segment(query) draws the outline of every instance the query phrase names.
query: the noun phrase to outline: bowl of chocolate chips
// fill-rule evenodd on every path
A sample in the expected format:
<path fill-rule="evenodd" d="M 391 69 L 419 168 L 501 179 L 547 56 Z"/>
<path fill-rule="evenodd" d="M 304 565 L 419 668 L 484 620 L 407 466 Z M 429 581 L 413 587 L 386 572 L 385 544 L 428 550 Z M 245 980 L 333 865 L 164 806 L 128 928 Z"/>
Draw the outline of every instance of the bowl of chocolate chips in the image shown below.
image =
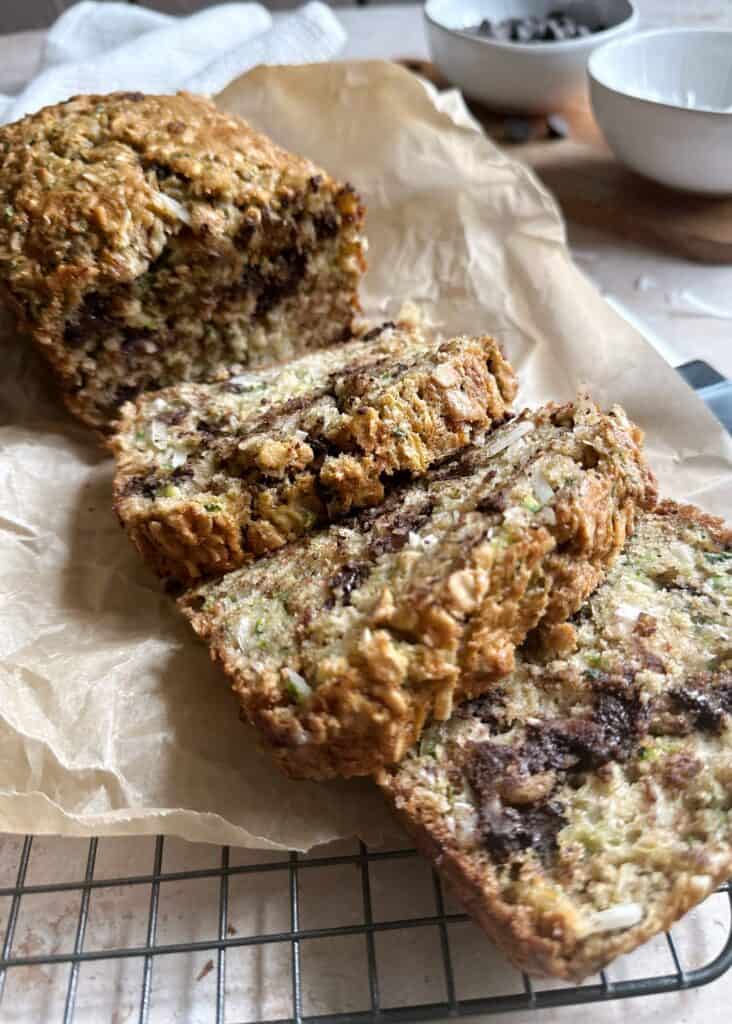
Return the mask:
<path fill-rule="evenodd" d="M 428 39 L 433 61 L 441 73 L 468 96 L 497 111 L 509 113 L 545 113 L 558 110 L 586 97 L 588 57 L 598 46 L 636 29 L 638 16 L 630 0 L 541 0 L 427 0 L 424 11 Z"/>

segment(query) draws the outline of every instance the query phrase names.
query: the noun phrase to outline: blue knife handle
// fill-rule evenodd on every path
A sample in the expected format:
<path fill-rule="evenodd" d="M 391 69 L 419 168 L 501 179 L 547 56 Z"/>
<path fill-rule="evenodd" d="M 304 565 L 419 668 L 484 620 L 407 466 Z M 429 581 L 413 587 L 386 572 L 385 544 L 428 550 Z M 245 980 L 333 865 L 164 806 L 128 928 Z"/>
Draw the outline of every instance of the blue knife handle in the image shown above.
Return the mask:
<path fill-rule="evenodd" d="M 677 370 L 690 386 L 694 388 L 716 417 L 721 422 L 728 432 L 732 435 L 732 381 L 725 378 L 703 360 L 694 360 L 677 367 Z"/>

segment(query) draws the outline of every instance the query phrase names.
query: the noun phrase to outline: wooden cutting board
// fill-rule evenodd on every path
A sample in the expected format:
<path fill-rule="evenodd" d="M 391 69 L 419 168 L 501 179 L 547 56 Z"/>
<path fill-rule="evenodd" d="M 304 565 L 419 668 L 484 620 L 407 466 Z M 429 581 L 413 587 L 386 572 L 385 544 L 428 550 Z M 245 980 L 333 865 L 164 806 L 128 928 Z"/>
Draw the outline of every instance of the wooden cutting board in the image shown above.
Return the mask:
<path fill-rule="evenodd" d="M 710 264 L 732 264 L 732 198 L 701 197 L 681 193 L 646 180 L 621 166 L 610 153 L 587 106 L 560 112 L 570 127 L 569 137 L 560 139 L 546 139 L 546 122 L 540 118 L 530 119 L 533 137 L 529 142 L 506 143 L 506 118 L 470 101 L 469 108 L 491 137 L 512 156 L 530 166 L 555 196 L 568 220 L 600 229 L 627 239 L 699 262 Z M 431 63 L 406 59 L 402 63 L 410 69 L 427 77 L 442 89 L 448 85 Z"/>

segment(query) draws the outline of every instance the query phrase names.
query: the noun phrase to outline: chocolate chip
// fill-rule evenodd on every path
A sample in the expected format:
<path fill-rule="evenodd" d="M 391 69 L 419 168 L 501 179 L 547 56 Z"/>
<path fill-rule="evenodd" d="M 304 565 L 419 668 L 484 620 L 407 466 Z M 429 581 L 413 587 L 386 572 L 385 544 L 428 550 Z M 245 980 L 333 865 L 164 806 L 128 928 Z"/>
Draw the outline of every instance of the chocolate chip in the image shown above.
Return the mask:
<path fill-rule="evenodd" d="M 681 577 L 678 576 L 677 571 L 673 568 L 668 568 L 654 575 L 654 581 L 663 589 L 669 591 L 693 592 L 698 592 L 697 588 L 692 585 Z"/>
<path fill-rule="evenodd" d="M 483 843 L 499 863 L 508 860 L 512 855 L 531 848 L 543 862 L 549 862 L 557 850 L 557 834 L 567 823 L 563 805 L 558 801 L 549 801 L 545 803 L 519 808 L 502 806 L 499 802 L 482 805 L 479 810 L 479 819 Z"/>
<path fill-rule="evenodd" d="M 126 355 L 132 355 L 139 349 L 144 341 L 147 340 L 144 334 L 136 333 L 130 333 L 126 332 L 120 343 L 120 351 Z"/>
<path fill-rule="evenodd" d="M 418 531 L 429 519 L 433 509 L 432 501 L 427 501 L 424 506 L 413 509 L 408 512 L 400 512 L 392 516 L 385 516 L 383 523 L 379 524 L 380 529 L 375 530 L 376 536 L 369 546 L 369 552 L 372 557 L 377 557 L 383 553 L 399 552 L 408 542 L 410 533 Z"/>
<path fill-rule="evenodd" d="M 663 763 L 661 777 L 667 786 L 676 788 L 683 787 L 703 769 L 703 761 L 686 751 L 681 751 L 668 757 Z"/>
<path fill-rule="evenodd" d="M 265 278 L 257 299 L 254 314 L 255 318 L 261 318 L 286 297 L 293 293 L 304 276 L 307 264 L 307 254 L 293 248 L 278 254 L 276 261 L 276 270 L 274 276 Z"/>
<path fill-rule="evenodd" d="M 273 404 L 257 416 L 250 417 L 232 440 L 224 443 L 219 459 L 220 465 L 227 466 L 234 472 L 233 466 L 239 461 L 239 445 L 248 439 L 269 429 L 282 417 L 286 417 L 315 405 L 320 397 L 326 393 L 326 389 L 318 389 L 303 395 L 297 396 L 279 405 Z M 222 434 L 224 430 L 221 424 L 199 420 L 197 428 L 200 432 L 213 436 Z M 319 443 L 318 437 L 308 435 L 307 442 L 314 451 Z M 340 450 L 335 445 L 327 448 L 327 454 L 340 454 Z"/>
<path fill-rule="evenodd" d="M 596 694 L 592 716 L 584 718 L 549 719 L 538 725 L 528 725 L 520 755 L 528 772 L 533 773 L 549 770 L 570 770 L 582 771 L 593 770 L 610 761 L 625 761 L 634 753 L 646 723 L 646 711 L 636 693 L 612 692 L 605 682 Z"/>
<path fill-rule="evenodd" d="M 109 303 L 107 298 L 97 293 L 92 293 L 85 299 L 83 309 L 83 315 L 89 319 L 102 320 L 107 319 Z"/>
<path fill-rule="evenodd" d="M 521 747 L 516 750 L 509 745 L 501 744 L 487 741 L 474 744 L 468 766 L 468 775 L 472 786 L 482 795 L 491 794 L 496 790 L 503 776 L 510 772 L 515 773 L 525 773 L 526 767 L 523 760 Z"/>
<path fill-rule="evenodd" d="M 626 761 L 637 749 L 646 720 L 646 712 L 635 692 L 613 692 L 603 688 L 595 697 L 593 712 L 590 717 L 555 719 L 527 725 L 523 742 L 515 746 L 489 741 L 473 744 L 465 763 L 465 774 L 477 798 L 483 843 L 497 860 L 501 861 L 524 849 L 532 848 L 544 862 L 556 852 L 557 832 L 566 824 L 563 805 L 550 798 L 558 774 L 560 779 L 568 773 L 579 773 L 592 770 L 600 772 L 612 761 Z M 492 726 L 494 707 L 475 700 L 468 707 L 473 715 Z"/>
<path fill-rule="evenodd" d="M 573 28 L 567 24 L 563 18 L 554 18 L 548 17 L 543 26 L 542 41 L 562 41 L 569 38 L 572 38 Z"/>
<path fill-rule="evenodd" d="M 186 416 L 187 410 L 183 408 L 178 408 L 165 411 L 156 415 L 157 419 L 166 424 L 172 426 L 178 426 Z"/>
<path fill-rule="evenodd" d="M 100 294 L 94 293 L 87 296 L 77 315 L 75 322 L 67 323 L 64 332 L 64 341 L 70 348 L 77 348 L 84 344 L 94 332 L 107 325 L 114 326 L 114 319 L 110 316 L 108 299 Z M 134 334 L 139 335 L 140 331 Z"/>
<path fill-rule="evenodd" d="M 335 215 L 331 212 L 327 212 L 314 218 L 313 223 L 316 236 L 319 240 L 323 240 L 334 237 L 338 231 L 338 221 Z"/>
<path fill-rule="evenodd" d="M 695 728 L 720 735 L 727 723 L 727 714 L 732 712 L 732 682 L 704 689 L 689 686 L 679 687 L 669 693 L 673 705 L 689 715 Z"/>
<path fill-rule="evenodd" d="M 660 657 L 653 652 L 649 650 L 642 645 L 639 645 L 639 653 L 643 666 L 650 671 L 662 674 L 666 674 L 666 666 Z"/>
<path fill-rule="evenodd" d="M 360 586 L 370 573 L 371 567 L 369 563 L 345 563 L 330 579 L 327 585 L 331 595 L 330 599 L 326 603 L 326 607 L 332 607 L 336 598 L 340 598 L 340 603 L 344 606 L 350 606 L 352 592 Z"/>
<path fill-rule="evenodd" d="M 256 224 L 252 222 L 244 222 L 235 235 L 234 242 L 237 248 L 242 249 L 246 249 L 251 241 L 256 231 Z M 244 281 L 248 283 L 248 278 L 246 277 L 247 271 L 245 271 Z"/>
<path fill-rule="evenodd" d="M 362 340 L 365 341 L 370 341 L 376 338 L 387 329 L 393 328 L 397 325 L 392 321 L 386 321 L 380 325 L 371 329 L 363 335 Z"/>
<path fill-rule="evenodd" d="M 657 624 L 655 617 L 642 611 L 638 616 L 637 620 L 633 628 L 633 633 L 638 636 L 647 637 L 652 635 L 656 632 Z"/>
<path fill-rule="evenodd" d="M 379 377 L 380 371 L 386 368 L 386 372 L 396 377 L 408 369 L 407 364 L 400 362 L 393 362 L 386 356 L 367 365 L 351 364 L 330 375 L 330 380 L 340 411 L 344 411 L 348 404 L 364 395 Z"/>
<path fill-rule="evenodd" d="M 535 27 L 529 20 L 523 21 L 516 18 L 510 28 L 510 40 L 522 43 L 527 43 L 541 37 L 541 30 Z"/>
<path fill-rule="evenodd" d="M 631 756 L 637 746 L 640 735 L 646 723 L 647 713 L 637 694 L 633 691 L 628 695 L 621 693 L 614 694 L 604 690 L 596 695 L 594 719 L 603 728 L 603 746 L 594 752 L 595 757 L 599 757 L 603 760 L 625 760 Z"/>
<path fill-rule="evenodd" d="M 446 480 L 462 478 L 472 473 L 475 468 L 475 454 L 469 448 L 448 456 L 433 465 L 430 475 L 430 480 Z M 495 473 L 491 471 L 484 476 L 484 481 L 491 480 Z"/>
<path fill-rule="evenodd" d="M 114 403 L 116 405 L 120 405 L 127 401 L 130 401 L 137 397 L 142 389 L 142 385 L 121 385 L 115 390 Z"/>
<path fill-rule="evenodd" d="M 149 473 L 144 475 L 139 475 L 131 477 L 126 483 L 122 492 L 122 497 L 140 496 L 150 499 L 154 498 L 158 486 L 160 482 L 154 474 Z"/>
<path fill-rule="evenodd" d="M 263 290 L 267 283 L 267 279 L 260 269 L 255 266 L 249 266 L 244 269 L 240 278 L 240 286 L 246 290 L 258 293 Z"/>
<path fill-rule="evenodd" d="M 496 734 L 507 731 L 511 726 L 511 722 L 507 720 L 505 709 L 506 695 L 500 688 L 494 688 L 481 696 L 465 704 L 458 706 L 454 713 L 454 717 L 477 720 L 490 727 L 491 733 Z"/>
<path fill-rule="evenodd" d="M 195 429 L 202 434 L 213 437 L 219 435 L 222 431 L 221 424 L 201 419 L 199 419 Z"/>
<path fill-rule="evenodd" d="M 479 501 L 476 506 L 476 511 L 489 515 L 499 514 L 505 511 L 507 507 L 507 497 L 505 492 L 500 491 L 486 496 Z"/>
<path fill-rule="evenodd" d="M 542 860 L 547 861 L 556 851 L 556 835 L 566 822 L 561 804 L 557 801 L 543 800 L 514 806 L 500 794 L 516 789 L 529 775 L 521 750 L 517 751 L 509 745 L 487 742 L 474 745 L 466 764 L 465 773 L 477 799 L 481 836 L 485 846 L 500 863 L 512 855 L 525 849 L 532 848 Z"/>
<path fill-rule="evenodd" d="M 66 325 L 64 332 L 64 342 L 66 346 L 73 349 L 82 347 L 88 337 L 88 333 L 81 324 L 70 323 Z"/>
<path fill-rule="evenodd" d="M 469 30 L 483 37 L 500 42 L 514 42 L 522 44 L 541 42 L 556 42 L 585 37 L 595 31 L 600 31 L 606 27 L 602 24 L 592 26 L 580 21 L 566 12 L 560 9 L 551 12 L 545 17 L 530 16 L 508 18 L 495 22 L 485 18 L 475 27 Z"/>

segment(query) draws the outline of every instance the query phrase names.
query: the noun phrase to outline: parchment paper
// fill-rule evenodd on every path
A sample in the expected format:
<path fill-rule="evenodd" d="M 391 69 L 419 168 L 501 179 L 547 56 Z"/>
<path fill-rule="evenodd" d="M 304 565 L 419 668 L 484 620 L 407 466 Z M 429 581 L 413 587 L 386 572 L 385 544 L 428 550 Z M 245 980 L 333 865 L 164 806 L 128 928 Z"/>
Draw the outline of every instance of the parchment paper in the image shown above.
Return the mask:
<path fill-rule="evenodd" d="M 0 830 L 96 834 L 169 832 L 193 840 L 302 849 L 355 831 L 373 843 L 399 833 L 368 780 L 323 785 L 289 782 L 256 749 L 254 735 L 238 722 L 237 707 L 226 683 L 127 542 L 110 509 L 111 464 L 88 434 L 64 413 L 38 360 L 4 325 L 0 399 Z M 609 307 L 569 259 L 562 223 L 553 201 L 526 169 L 506 158 L 478 132 L 455 96 L 435 100 L 415 78 L 395 66 L 376 62 L 256 69 L 225 90 L 219 102 L 356 185 L 367 201 L 371 265 L 363 294 L 368 315 L 392 316 L 405 298 L 422 305 L 440 332 L 491 331 L 501 339 L 520 374 L 525 403 L 572 397 L 579 382 L 587 382 L 600 402 L 621 401 L 646 430 L 651 459 L 668 496 L 695 496 L 709 509 L 724 513 L 730 505 L 732 446 L 712 416 L 670 368 Z"/>

